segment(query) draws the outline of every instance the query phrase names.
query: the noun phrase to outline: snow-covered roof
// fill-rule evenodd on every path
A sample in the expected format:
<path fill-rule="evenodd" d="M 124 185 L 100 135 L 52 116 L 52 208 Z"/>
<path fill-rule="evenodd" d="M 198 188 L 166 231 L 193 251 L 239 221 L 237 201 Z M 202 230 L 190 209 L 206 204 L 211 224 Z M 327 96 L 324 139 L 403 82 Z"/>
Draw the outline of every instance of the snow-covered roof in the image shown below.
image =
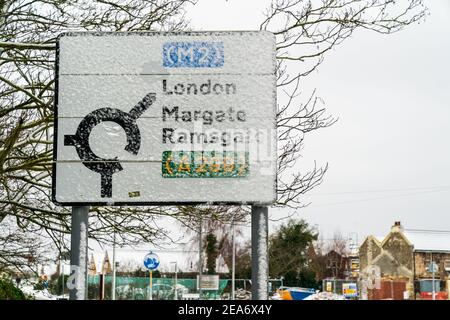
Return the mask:
<path fill-rule="evenodd" d="M 405 230 L 403 232 L 406 237 L 413 245 L 415 251 L 433 251 L 450 252 L 450 232 L 419 230 Z"/>

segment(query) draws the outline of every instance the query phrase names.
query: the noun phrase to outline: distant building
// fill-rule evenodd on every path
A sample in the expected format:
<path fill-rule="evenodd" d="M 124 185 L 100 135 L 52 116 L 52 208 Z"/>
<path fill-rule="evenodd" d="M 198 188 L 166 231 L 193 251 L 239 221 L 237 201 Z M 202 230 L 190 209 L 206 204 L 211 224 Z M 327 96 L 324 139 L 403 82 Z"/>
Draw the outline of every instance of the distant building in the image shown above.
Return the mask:
<path fill-rule="evenodd" d="M 97 270 L 95 260 L 93 255 L 92 252 L 89 260 L 88 263 L 88 274 L 89 276 L 93 276 L 97 275 Z"/>
<path fill-rule="evenodd" d="M 351 266 L 352 256 L 346 254 L 344 255 L 339 253 L 334 250 L 332 250 L 324 255 L 326 270 L 324 276 L 326 278 L 346 279 L 352 276 Z"/>
<path fill-rule="evenodd" d="M 400 222 L 395 222 L 388 234 L 383 238 L 368 236 L 359 248 L 360 268 L 360 287 L 363 298 L 372 299 L 430 299 L 431 297 L 433 279 L 432 266 L 435 266 L 434 281 L 438 299 L 448 299 L 448 294 L 450 290 L 450 233 L 441 231 L 419 230 L 404 230 Z"/>
<path fill-rule="evenodd" d="M 112 273 L 112 268 L 111 263 L 109 259 L 108 253 L 106 250 L 105 253 L 102 265 L 101 272 L 102 274 L 106 275 Z"/>
<path fill-rule="evenodd" d="M 336 250 L 330 250 L 325 253 L 319 248 L 310 247 L 308 251 L 309 263 L 315 272 L 316 281 L 321 281 L 323 291 L 332 292 L 339 294 L 343 293 L 344 284 L 355 284 L 358 278 L 359 270 L 359 259 L 358 252 L 351 244 L 346 248 L 341 248 L 341 253 Z"/>

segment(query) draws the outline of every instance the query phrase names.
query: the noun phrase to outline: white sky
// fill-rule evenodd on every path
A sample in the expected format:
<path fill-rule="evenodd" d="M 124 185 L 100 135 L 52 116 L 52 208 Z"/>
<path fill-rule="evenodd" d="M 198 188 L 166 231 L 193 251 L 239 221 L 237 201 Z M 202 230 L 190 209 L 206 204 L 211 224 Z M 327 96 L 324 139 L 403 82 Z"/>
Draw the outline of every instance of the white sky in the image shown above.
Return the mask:
<path fill-rule="evenodd" d="M 318 95 L 325 100 L 328 112 L 339 118 L 338 123 L 328 129 L 320 130 L 306 137 L 302 161 L 299 165 L 299 170 L 310 168 L 314 160 L 323 164 L 328 162 L 329 169 L 322 185 L 304 197 L 306 202 L 313 202 L 310 206 L 299 211 L 296 215 L 317 226 L 329 238 L 339 229 L 344 235 L 357 232 L 360 240 L 368 234 L 385 234 L 396 219 L 401 221 L 406 227 L 450 230 L 450 154 L 447 141 L 450 136 L 450 58 L 450 2 L 443 0 L 427 1 L 430 13 L 424 23 L 413 25 L 398 33 L 388 36 L 366 31 L 358 32 L 350 39 L 327 55 L 319 70 L 304 81 L 302 87 L 306 93 L 317 87 Z M 234 30 L 257 29 L 262 18 L 262 11 L 271 1 L 208 0 L 199 2 L 189 13 L 193 30 Z M 288 214 L 290 210 L 281 210 L 272 216 L 276 218 Z"/>
<path fill-rule="evenodd" d="M 425 23 L 411 26 L 401 32 L 387 36 L 364 31 L 355 33 L 352 38 L 329 53 L 318 71 L 307 78 L 301 88 L 307 93 L 316 87 L 318 93 L 325 101 L 329 113 L 339 118 L 338 122 L 332 127 L 313 133 L 306 137 L 302 160 L 297 170 L 310 169 L 315 159 L 320 164 L 329 163 L 329 169 L 322 185 L 304 197 L 305 202 L 313 202 L 310 206 L 297 212 L 295 217 L 304 218 L 319 229 L 325 238 L 331 238 L 336 231 L 340 231 L 344 236 L 357 234 L 359 242 L 368 234 L 385 235 L 395 220 L 400 220 L 406 227 L 431 229 L 450 230 L 450 156 L 448 141 L 450 134 L 450 23 L 450 2 L 446 0 L 427 1 L 431 13 Z M 262 11 L 271 2 L 266 0 L 241 1 L 235 0 L 200 0 L 196 6 L 191 7 L 188 13 L 192 30 L 257 30 L 262 17 Z M 290 209 L 272 210 L 272 218 L 279 218 L 292 213 Z M 279 222 L 270 224 L 271 232 Z"/>

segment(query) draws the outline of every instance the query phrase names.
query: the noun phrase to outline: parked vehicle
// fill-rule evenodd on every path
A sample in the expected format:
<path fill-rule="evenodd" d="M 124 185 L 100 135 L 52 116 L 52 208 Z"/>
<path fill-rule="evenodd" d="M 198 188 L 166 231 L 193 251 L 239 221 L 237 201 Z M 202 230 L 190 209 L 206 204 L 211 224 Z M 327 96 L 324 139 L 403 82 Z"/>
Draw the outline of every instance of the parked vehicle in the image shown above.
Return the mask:
<path fill-rule="evenodd" d="M 292 287 L 280 287 L 278 290 L 279 295 L 281 298 L 281 300 L 303 300 L 307 297 L 317 292 L 313 289 L 308 288 Z"/>

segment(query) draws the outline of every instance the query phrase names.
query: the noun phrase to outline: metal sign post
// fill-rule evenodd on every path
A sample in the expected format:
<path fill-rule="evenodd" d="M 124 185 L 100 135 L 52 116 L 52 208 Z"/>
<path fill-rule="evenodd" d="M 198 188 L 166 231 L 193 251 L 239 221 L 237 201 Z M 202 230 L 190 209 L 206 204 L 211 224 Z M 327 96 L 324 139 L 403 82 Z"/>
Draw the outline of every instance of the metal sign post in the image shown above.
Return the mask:
<path fill-rule="evenodd" d="M 87 274 L 88 228 L 88 220 L 89 206 L 74 206 L 72 209 L 72 217 L 71 248 L 71 277 L 73 280 L 73 285 L 70 286 L 69 297 L 70 300 L 85 300 L 87 297 Z"/>
<path fill-rule="evenodd" d="M 152 274 L 153 271 L 151 270 L 149 270 L 149 300 L 152 300 Z"/>
<path fill-rule="evenodd" d="M 432 275 L 432 300 L 436 300 L 436 288 L 435 283 L 436 285 L 435 278 L 435 274 L 438 270 L 438 266 L 434 260 L 433 259 L 433 254 L 431 251 L 431 261 L 429 265 L 428 266 L 428 271 L 431 271 Z"/>
<path fill-rule="evenodd" d="M 156 254 L 151 251 L 144 257 L 144 265 L 149 271 L 149 300 L 152 300 L 152 271 L 157 269 L 160 264 L 160 262 L 159 258 Z"/>
<path fill-rule="evenodd" d="M 251 213 L 251 233 L 252 255 L 252 300 L 267 300 L 268 298 L 267 286 L 268 282 L 268 206 L 252 206 Z"/>

